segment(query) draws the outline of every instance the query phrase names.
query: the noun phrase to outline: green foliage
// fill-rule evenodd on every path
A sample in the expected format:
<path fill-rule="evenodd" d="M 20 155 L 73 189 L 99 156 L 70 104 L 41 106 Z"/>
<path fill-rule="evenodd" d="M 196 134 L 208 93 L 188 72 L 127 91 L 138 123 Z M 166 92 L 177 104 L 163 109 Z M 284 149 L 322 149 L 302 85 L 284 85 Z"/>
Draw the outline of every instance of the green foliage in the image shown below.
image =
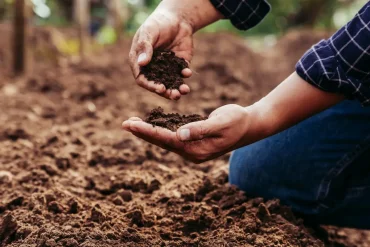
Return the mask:
<path fill-rule="evenodd" d="M 285 30 L 288 23 L 287 17 L 291 14 L 297 11 L 299 7 L 301 1 L 293 0 L 283 0 L 285 1 L 277 0 L 270 0 L 269 2 L 272 7 L 271 11 L 265 18 L 261 23 L 251 30 L 250 29 L 250 34 L 262 34 L 281 33 Z"/>
<path fill-rule="evenodd" d="M 271 11 L 259 25 L 247 32 L 249 36 L 250 35 L 280 34 L 292 27 L 307 26 L 313 28 L 322 28 L 329 29 L 338 28 L 339 26 L 334 24 L 334 15 L 338 12 L 342 12 L 341 16 L 345 16 L 345 22 L 349 20 L 353 17 L 353 13 L 357 11 L 368 0 L 298 0 L 268 0 L 272 7 Z M 230 31 L 242 34 L 245 34 L 246 32 L 240 32 L 235 29 L 230 22 L 224 20 L 213 24 L 202 30 L 207 32 Z M 146 0 L 147 11 L 150 13 L 161 0 Z M 352 15 L 348 15 L 350 12 Z"/>
<path fill-rule="evenodd" d="M 160 0 L 146 0 L 145 2 L 147 7 L 152 10 L 162 1 Z"/>
<path fill-rule="evenodd" d="M 35 16 L 35 18 L 34 18 L 37 25 L 46 25 L 61 26 L 65 26 L 69 25 L 69 21 L 65 18 L 66 13 L 64 12 L 65 10 L 59 5 L 58 1 L 52 0 L 47 0 L 46 3 L 49 8 L 50 8 L 52 14 L 47 18 L 45 19 Z"/>
<path fill-rule="evenodd" d="M 287 24 L 287 17 L 289 13 L 294 13 L 298 9 L 299 5 L 296 0 L 285 0 L 284 2 L 280 0 L 270 0 L 270 5 L 271 3 L 272 8 L 271 12 L 267 15 L 261 23 L 252 29 L 248 31 L 248 35 L 259 35 L 279 33 L 283 32 L 286 28 Z M 223 20 L 209 26 L 204 29 L 204 31 L 208 32 L 227 31 L 231 31 L 242 34 L 245 34 L 246 32 L 237 31 L 233 26 L 228 20 Z"/>
<path fill-rule="evenodd" d="M 292 27 L 309 26 L 307 27 L 331 29 L 337 28 L 353 17 L 353 14 L 368 0 L 283 0 L 268 0 L 272 6 L 272 10 L 260 24 L 247 32 L 241 32 L 235 29 L 229 21 L 225 20 L 215 23 L 201 30 L 207 32 L 229 31 L 242 34 L 255 35 L 259 36 L 269 34 L 280 34 Z M 138 28 L 162 0 L 143 0 L 144 6 L 140 5 L 130 5 L 128 0 L 121 0 L 126 2 L 129 8 L 130 16 L 126 22 L 126 30 L 129 34 L 135 32 Z M 46 19 L 35 17 L 36 25 L 51 25 L 62 26 L 70 24 L 66 16 L 68 16 L 65 9 L 61 7 L 61 3 L 66 0 L 48 0 L 46 2 L 52 13 L 50 17 Z M 13 0 L 0 0 L 0 18 L 9 18 L 11 15 L 11 7 Z M 94 8 L 91 15 L 103 19 L 108 14 L 105 8 Z"/>
<path fill-rule="evenodd" d="M 4 19 L 6 19 L 10 18 L 12 12 L 11 7 L 12 9 L 12 3 L 14 3 L 10 0 L 0 0 L 0 21 Z"/>
<path fill-rule="evenodd" d="M 209 32 L 226 31 L 231 31 L 239 33 L 243 35 L 254 35 L 281 34 L 290 28 L 293 27 L 307 26 L 311 28 L 332 29 L 338 28 L 343 25 L 352 18 L 357 11 L 365 4 L 366 0 L 328 0 L 324 1 L 320 0 L 283 0 L 268 0 L 272 7 L 271 11 L 260 24 L 247 32 L 242 32 L 235 30 L 230 22 L 226 21 L 216 22 L 203 30 Z M 336 15 L 340 14 L 340 17 L 334 18 Z"/>

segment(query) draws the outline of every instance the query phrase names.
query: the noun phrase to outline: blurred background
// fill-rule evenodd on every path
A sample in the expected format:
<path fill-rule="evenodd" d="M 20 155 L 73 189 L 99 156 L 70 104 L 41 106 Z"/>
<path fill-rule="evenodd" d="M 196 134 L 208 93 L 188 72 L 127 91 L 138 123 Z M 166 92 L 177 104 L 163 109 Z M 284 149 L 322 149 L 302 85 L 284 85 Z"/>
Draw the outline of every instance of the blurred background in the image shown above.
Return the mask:
<path fill-rule="evenodd" d="M 366 0 L 328 0 L 324 1 L 318 0 L 287 0 L 283 1 L 277 0 L 268 0 L 273 7 L 269 16 L 265 19 L 263 23 L 253 30 L 251 34 L 270 34 L 281 33 L 288 28 L 304 25 L 307 26 L 312 26 L 320 28 L 336 28 L 342 25 L 351 18 L 358 8 L 366 2 Z M 71 25 L 73 18 L 72 19 L 73 0 L 29 0 L 33 3 L 35 16 L 34 21 L 35 25 L 45 25 L 66 26 Z M 138 27 L 155 8 L 161 0 L 121 0 L 122 4 L 127 12 L 125 27 L 128 32 L 134 32 Z M 108 16 L 106 7 L 110 0 L 91 0 L 91 15 L 94 20 L 103 19 Z M 12 18 L 12 5 L 15 0 L 0 0 L 0 21 Z M 232 30 L 232 26 L 227 22 L 220 22 L 207 28 L 206 31 Z"/>
<path fill-rule="evenodd" d="M 280 35 L 284 34 L 288 29 L 293 28 L 302 27 L 333 30 L 345 24 L 358 10 L 366 1 L 366 0 L 289 0 L 270 0 L 272 7 L 272 11 L 262 23 L 252 30 L 248 32 L 239 32 L 227 21 L 221 21 L 206 28 L 202 31 L 207 32 L 229 31 L 237 33 L 243 36 L 255 38 L 264 38 L 266 42 L 272 42 Z M 34 15 L 32 22 L 34 26 L 50 26 L 65 27 L 72 26 L 74 22 L 74 6 L 76 5 L 73 0 L 29 0 L 32 2 Z M 122 8 L 120 12 L 123 18 L 122 27 L 126 34 L 133 34 L 140 25 L 155 8 L 161 0 L 120 0 L 120 5 Z M 106 43 L 113 42 L 115 38 L 108 26 L 112 26 L 109 11 L 110 0 L 90 0 L 90 25 L 91 33 L 101 42 Z M 14 0 L 0 0 L 0 21 L 12 20 Z"/>
<path fill-rule="evenodd" d="M 32 53 L 31 60 L 43 60 L 49 63 L 60 65 L 63 56 L 82 58 L 93 51 L 99 50 L 106 45 L 114 44 L 120 41 L 129 41 L 134 33 L 156 7 L 161 0 L 0 0 L 0 31 L 5 35 L 0 40 L 0 67 L 9 67 L 13 62 L 13 72 L 22 71 L 26 65 L 22 65 L 28 59 L 27 54 Z M 320 37 L 325 38 L 330 34 L 350 20 L 367 0 L 284 0 L 268 0 L 272 6 L 272 11 L 258 26 L 247 32 L 238 31 L 228 20 L 222 20 L 203 29 L 199 33 L 230 33 L 240 37 L 250 47 L 257 51 L 262 51 L 275 45 L 292 30 L 307 31 L 306 36 L 290 37 L 301 44 L 311 45 L 317 39 L 310 39 L 312 35 L 320 34 Z M 33 48 L 27 50 L 27 46 Z M 305 48 L 305 45 L 298 45 Z"/>

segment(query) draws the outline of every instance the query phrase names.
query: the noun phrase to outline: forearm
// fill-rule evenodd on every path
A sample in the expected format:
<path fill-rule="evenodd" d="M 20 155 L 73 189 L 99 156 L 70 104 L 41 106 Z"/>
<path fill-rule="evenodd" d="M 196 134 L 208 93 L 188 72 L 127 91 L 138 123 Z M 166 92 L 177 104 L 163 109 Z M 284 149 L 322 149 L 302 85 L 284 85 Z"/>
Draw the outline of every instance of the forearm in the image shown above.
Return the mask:
<path fill-rule="evenodd" d="M 249 130 L 245 137 L 245 145 L 249 144 L 280 132 L 338 103 L 344 99 L 344 96 L 339 94 L 327 93 L 311 85 L 298 76 L 295 72 L 265 97 L 253 105 L 246 108 L 252 118 Z"/>
<path fill-rule="evenodd" d="M 264 138 L 284 130 L 313 115 L 322 111 L 336 104 L 347 97 L 357 99 L 365 106 L 370 105 L 370 88 L 365 82 L 365 76 L 370 73 L 368 62 L 370 57 L 367 51 L 370 35 L 367 28 L 370 22 L 370 3 L 366 3 L 354 18 L 345 26 L 339 30 L 328 40 L 324 40 L 315 45 L 309 50 L 305 54 L 297 64 L 296 71 L 267 96 L 252 106 L 247 107 L 247 111 L 253 118 L 250 129 L 246 135 L 245 142 L 247 144 Z"/>
<path fill-rule="evenodd" d="M 171 13 L 176 15 L 191 26 L 194 32 L 210 24 L 219 20 L 224 16 L 216 10 L 209 0 L 189 0 L 185 1 L 171 0 L 164 0 L 157 6 L 158 10 L 167 11 Z"/>

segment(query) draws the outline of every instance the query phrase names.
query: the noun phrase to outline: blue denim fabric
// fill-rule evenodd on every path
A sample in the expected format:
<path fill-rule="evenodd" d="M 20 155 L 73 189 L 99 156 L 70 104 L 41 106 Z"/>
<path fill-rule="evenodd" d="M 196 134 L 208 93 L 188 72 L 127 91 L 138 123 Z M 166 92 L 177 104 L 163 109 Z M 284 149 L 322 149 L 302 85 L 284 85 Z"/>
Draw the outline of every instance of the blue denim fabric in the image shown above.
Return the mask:
<path fill-rule="evenodd" d="M 278 134 L 237 150 L 232 155 L 230 161 L 230 183 L 236 185 L 250 195 L 263 197 L 267 199 L 278 198 L 285 204 L 291 206 L 294 211 L 301 213 L 317 223 L 370 229 L 370 107 L 364 108 L 359 102 L 347 100 L 323 112 L 312 117 L 289 129 Z"/>

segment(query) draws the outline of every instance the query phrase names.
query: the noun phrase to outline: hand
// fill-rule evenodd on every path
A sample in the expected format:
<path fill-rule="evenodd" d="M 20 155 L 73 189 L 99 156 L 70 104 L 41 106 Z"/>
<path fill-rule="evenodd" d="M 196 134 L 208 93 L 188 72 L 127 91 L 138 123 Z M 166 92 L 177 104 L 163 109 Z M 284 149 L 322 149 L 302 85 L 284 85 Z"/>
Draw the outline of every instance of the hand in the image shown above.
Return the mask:
<path fill-rule="evenodd" d="M 183 58 L 190 64 L 193 54 L 193 33 L 203 27 L 222 18 L 221 14 L 213 7 L 209 0 L 189 0 L 185 1 L 169 0 L 163 0 L 156 9 L 141 26 L 135 35 L 132 44 L 130 52 L 130 65 L 134 76 L 139 86 L 156 93 L 166 98 L 176 100 L 180 99 L 182 95 L 189 93 L 190 89 L 188 85 L 184 84 L 180 86 L 179 90 L 174 90 L 166 89 L 163 84 L 157 84 L 153 81 L 149 81 L 142 75 L 140 75 L 140 66 L 145 66 L 150 62 L 153 54 L 153 49 L 159 48 L 172 50 L 179 57 Z M 192 71 L 187 68 L 182 71 L 183 77 L 191 77 Z"/>
<path fill-rule="evenodd" d="M 180 128 L 175 132 L 159 127 L 154 127 L 150 124 L 144 122 L 139 118 L 131 118 L 123 123 L 122 127 L 136 136 L 146 141 L 163 148 L 176 153 L 193 162 L 199 163 L 216 158 L 226 153 L 244 145 L 244 140 L 249 128 L 252 117 L 248 109 L 237 105 L 227 105 L 213 111 L 208 119 L 203 121 L 195 122 L 185 125 Z"/>
<path fill-rule="evenodd" d="M 181 95 L 185 95 L 191 91 L 188 85 L 184 84 L 180 86 L 179 90 L 172 90 L 168 89 L 162 84 L 158 84 L 153 81 L 148 81 L 144 75 L 140 74 L 140 66 L 145 66 L 150 62 L 153 54 L 153 48 L 169 49 L 175 52 L 176 55 L 185 59 L 188 63 L 192 60 L 193 46 L 193 42 L 192 38 L 193 30 L 190 24 L 189 24 L 174 14 L 159 8 L 145 21 L 145 22 L 139 29 L 134 37 L 130 53 L 130 64 L 138 85 L 148 90 L 156 93 L 166 98 L 174 100 L 180 99 Z M 183 77 L 189 77 L 192 75 L 192 71 L 188 67 L 182 71 Z"/>

